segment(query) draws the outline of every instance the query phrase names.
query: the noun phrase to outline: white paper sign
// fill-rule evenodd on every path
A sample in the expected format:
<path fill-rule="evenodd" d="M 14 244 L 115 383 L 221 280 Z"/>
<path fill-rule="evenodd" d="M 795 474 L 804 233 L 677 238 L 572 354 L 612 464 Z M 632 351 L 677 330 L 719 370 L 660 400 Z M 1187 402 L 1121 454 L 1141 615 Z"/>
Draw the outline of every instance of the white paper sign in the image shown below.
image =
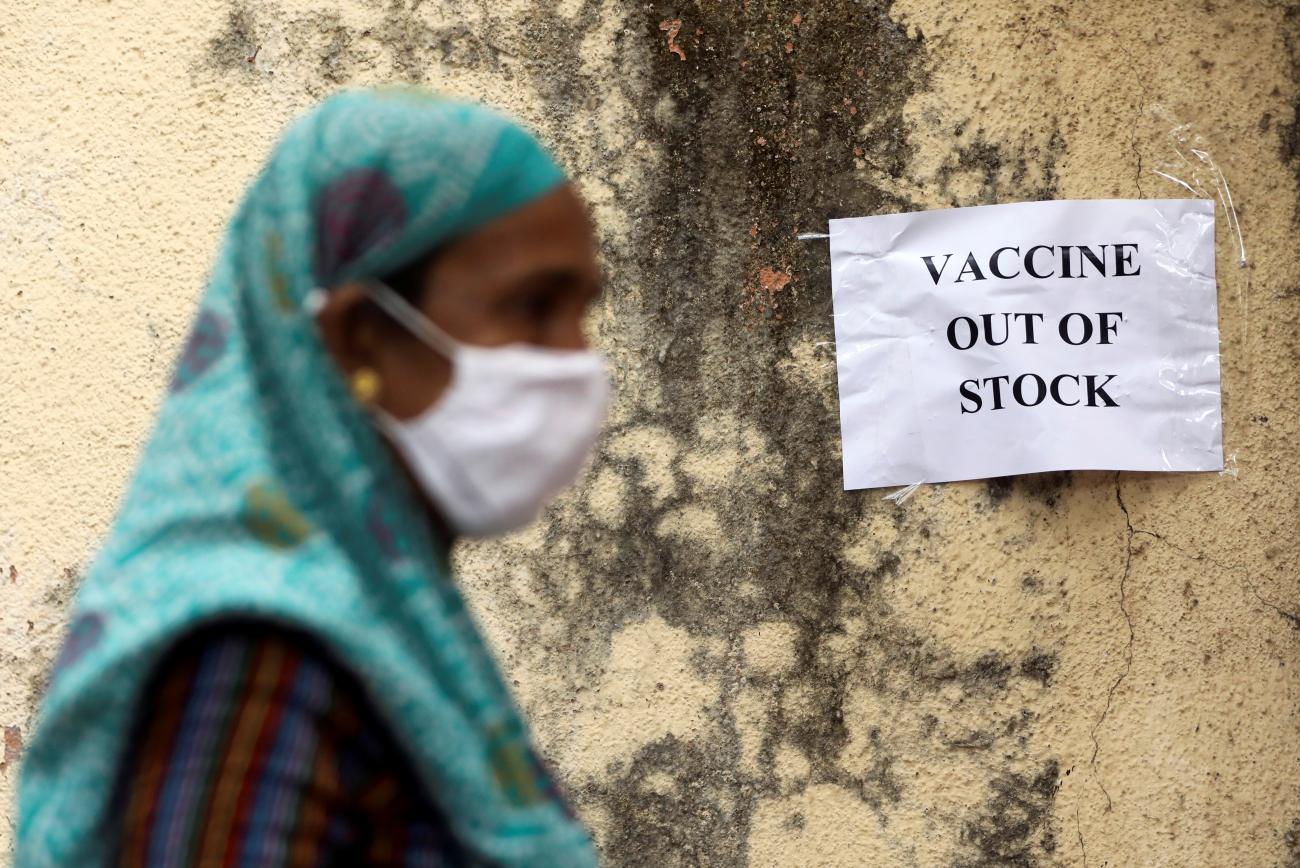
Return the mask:
<path fill-rule="evenodd" d="M 830 220 L 830 246 L 846 489 L 948 481 L 1067 469 L 1198 471 L 1222 469 L 1219 352 L 1214 254 L 1214 206 L 1209 200 L 1101 200 L 1022 203 Z"/>

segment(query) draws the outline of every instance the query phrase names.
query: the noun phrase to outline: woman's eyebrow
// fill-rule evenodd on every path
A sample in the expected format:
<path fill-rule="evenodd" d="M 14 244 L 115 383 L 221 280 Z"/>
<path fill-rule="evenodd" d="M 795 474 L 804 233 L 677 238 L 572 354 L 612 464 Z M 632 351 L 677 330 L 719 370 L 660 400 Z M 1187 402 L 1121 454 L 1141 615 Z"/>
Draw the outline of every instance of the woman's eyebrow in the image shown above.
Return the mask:
<path fill-rule="evenodd" d="M 520 276 L 510 288 L 515 291 L 550 290 L 566 290 L 579 287 L 592 289 L 593 293 L 598 293 L 603 283 L 603 274 L 592 278 L 579 269 L 567 266 L 546 266 Z"/>

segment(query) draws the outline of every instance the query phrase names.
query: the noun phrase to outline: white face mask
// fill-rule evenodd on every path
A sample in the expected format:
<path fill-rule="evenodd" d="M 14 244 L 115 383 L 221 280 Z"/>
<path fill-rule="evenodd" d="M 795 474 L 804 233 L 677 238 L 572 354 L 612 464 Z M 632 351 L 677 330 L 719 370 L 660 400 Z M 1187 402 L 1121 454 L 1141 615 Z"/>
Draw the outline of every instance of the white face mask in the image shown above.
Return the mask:
<path fill-rule="evenodd" d="M 603 355 L 594 351 L 560 351 L 522 344 L 490 348 L 460 343 L 445 333 L 389 287 L 377 282 L 370 283 L 370 296 L 384 310 L 452 364 L 451 384 L 432 406 L 410 420 L 399 420 L 377 409 L 376 420 L 456 533 L 474 538 L 518 530 L 535 520 L 548 502 L 577 479 L 602 428 L 607 413 L 610 385 Z"/>

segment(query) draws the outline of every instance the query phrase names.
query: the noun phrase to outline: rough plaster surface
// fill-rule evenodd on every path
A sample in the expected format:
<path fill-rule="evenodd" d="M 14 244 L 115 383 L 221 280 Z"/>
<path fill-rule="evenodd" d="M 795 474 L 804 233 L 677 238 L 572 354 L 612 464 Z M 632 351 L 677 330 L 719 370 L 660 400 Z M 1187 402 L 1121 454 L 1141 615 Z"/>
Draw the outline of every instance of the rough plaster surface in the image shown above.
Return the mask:
<path fill-rule="evenodd" d="M 403 78 L 502 104 L 538 128 L 577 175 L 599 221 L 612 285 L 593 326 L 616 362 L 620 395 L 608 436 L 586 481 L 531 532 L 459 553 L 465 585 L 549 754 L 612 865 L 1300 866 L 1300 488 L 1296 483 L 1300 291 L 1300 6 L 1279 0 L 966 0 L 687 3 L 224 0 L 105 2 L 7 0 L 0 14 L 0 348 L 0 726 L 0 815 L 10 818 L 22 747 L 76 580 L 105 529 L 159 397 L 224 220 L 283 123 L 336 85 Z M 835 216 L 1036 198 L 1176 196 L 1183 192 L 1150 171 L 1178 167 L 1175 145 L 1198 135 L 1230 180 L 1249 260 L 1243 269 L 1220 211 L 1219 262 L 1228 475 L 1065 473 L 923 488 L 900 507 L 871 492 L 841 493 L 826 247 L 793 238 Z"/>

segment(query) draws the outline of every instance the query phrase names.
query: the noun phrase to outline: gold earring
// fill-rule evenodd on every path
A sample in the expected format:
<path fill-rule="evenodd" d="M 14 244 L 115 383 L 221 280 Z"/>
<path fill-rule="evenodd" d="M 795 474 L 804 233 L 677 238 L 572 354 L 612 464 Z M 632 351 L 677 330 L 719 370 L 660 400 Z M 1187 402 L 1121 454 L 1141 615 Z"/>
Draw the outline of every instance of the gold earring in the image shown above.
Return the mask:
<path fill-rule="evenodd" d="M 381 379 L 377 372 L 369 367 L 362 367 L 353 374 L 350 383 L 352 393 L 357 402 L 364 406 L 370 406 L 376 401 L 381 389 Z"/>

